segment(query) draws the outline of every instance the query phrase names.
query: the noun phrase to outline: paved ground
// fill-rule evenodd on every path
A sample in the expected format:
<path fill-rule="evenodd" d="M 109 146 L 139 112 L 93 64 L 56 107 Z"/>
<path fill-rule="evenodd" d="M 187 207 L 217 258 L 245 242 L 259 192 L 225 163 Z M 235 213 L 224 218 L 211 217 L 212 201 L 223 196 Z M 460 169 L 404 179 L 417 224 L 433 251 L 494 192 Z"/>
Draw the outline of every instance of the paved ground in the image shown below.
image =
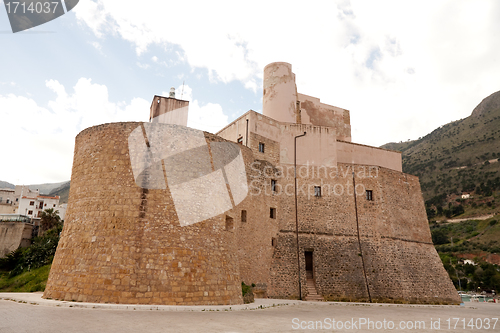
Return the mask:
<path fill-rule="evenodd" d="M 0 333 L 43 332 L 57 333 L 62 332 L 198 332 L 291 332 L 310 331 L 314 328 L 338 332 L 389 332 L 393 331 L 408 332 L 476 332 L 481 331 L 500 332 L 500 322 L 496 322 L 494 318 L 500 318 L 500 304 L 476 303 L 468 303 L 464 306 L 433 306 L 345 303 L 309 302 L 274 300 L 259 300 L 248 309 L 244 306 L 218 307 L 146 307 L 134 306 L 100 305 L 97 309 L 92 303 L 77 303 L 42 300 L 40 294 L 0 293 Z M 335 319 L 335 330 L 331 327 Z M 481 329 L 476 325 L 483 324 Z"/>

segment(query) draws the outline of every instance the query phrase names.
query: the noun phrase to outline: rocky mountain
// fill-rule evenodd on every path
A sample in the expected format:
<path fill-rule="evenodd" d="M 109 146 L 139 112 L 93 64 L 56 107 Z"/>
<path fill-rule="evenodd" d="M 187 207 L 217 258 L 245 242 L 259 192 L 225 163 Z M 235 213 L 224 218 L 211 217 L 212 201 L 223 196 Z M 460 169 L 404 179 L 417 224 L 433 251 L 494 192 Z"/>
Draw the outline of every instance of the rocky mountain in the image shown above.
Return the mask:
<path fill-rule="evenodd" d="M 13 189 L 15 188 L 15 185 L 5 181 L 0 181 L 0 188 L 4 188 Z"/>
<path fill-rule="evenodd" d="M 67 184 L 69 184 L 69 181 L 64 181 L 66 182 L 38 184 L 30 185 L 29 186 L 30 190 L 34 190 L 38 189 L 42 195 L 48 195 L 53 191 L 58 188 Z"/>
<path fill-rule="evenodd" d="M 66 182 L 52 183 L 38 184 L 28 185 L 30 189 L 34 190 L 38 189 L 41 195 L 57 196 L 56 195 L 60 196 L 60 203 L 68 203 L 69 190 L 70 186 L 70 181 L 64 181 Z M 0 181 L 0 188 L 5 188 L 14 189 L 15 185 L 8 182 Z"/>
<path fill-rule="evenodd" d="M 51 196 L 60 196 L 60 203 L 68 203 L 69 192 L 70 188 L 70 181 L 67 181 L 57 188 L 53 189 L 49 194 Z"/>

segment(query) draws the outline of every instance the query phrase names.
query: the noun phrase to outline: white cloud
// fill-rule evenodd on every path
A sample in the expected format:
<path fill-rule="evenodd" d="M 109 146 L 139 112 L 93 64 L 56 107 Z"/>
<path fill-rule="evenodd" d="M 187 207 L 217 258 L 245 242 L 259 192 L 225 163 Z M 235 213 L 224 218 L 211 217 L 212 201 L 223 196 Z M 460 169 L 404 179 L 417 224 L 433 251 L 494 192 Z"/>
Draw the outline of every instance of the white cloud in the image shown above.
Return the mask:
<path fill-rule="evenodd" d="M 196 99 L 195 101 L 191 102 L 189 106 L 188 121 L 188 127 L 210 132 L 211 133 L 216 133 L 226 125 L 228 124 L 228 118 L 223 112 L 222 108 L 219 104 L 209 103 L 204 105 L 200 105 Z"/>
<path fill-rule="evenodd" d="M 2 110 L 2 121 L 0 135 L 0 141 L 5 143 L 2 148 L 2 154 L 7 159 L 11 156 L 18 156 L 16 163 L 3 163 L 2 168 L 2 179 L 24 184 L 62 181 L 70 179 L 75 136 L 82 130 L 88 127 L 108 122 L 129 121 L 146 121 L 149 113 L 149 102 L 139 98 L 135 98 L 129 103 L 114 103 L 109 101 L 107 86 L 92 83 L 91 79 L 81 78 L 73 88 L 73 92 L 68 94 L 64 86 L 55 80 L 46 80 L 46 87 L 56 94 L 55 99 L 50 100 L 47 106 L 38 105 L 33 99 L 12 94 L 0 95 L 0 110 Z"/>
<path fill-rule="evenodd" d="M 92 46 L 99 51 L 103 50 L 102 49 L 102 47 L 100 43 L 99 42 L 95 42 L 95 41 L 91 43 Z"/>
<path fill-rule="evenodd" d="M 142 69 L 146 69 L 150 68 L 150 65 L 148 64 L 137 62 L 137 66 Z"/>
<path fill-rule="evenodd" d="M 410 1 L 388 0 L 318 1 L 306 6 L 301 2 L 254 1 L 236 5 L 231 1 L 199 1 L 163 2 L 144 0 L 141 5 L 115 0 L 96 0 L 83 3 L 75 8 L 78 19 L 88 25 L 97 36 L 108 34 L 117 35 L 134 45 L 138 54 L 144 53 L 153 44 L 166 47 L 180 46 L 179 61 L 185 61 L 193 68 L 206 68 L 212 82 L 227 82 L 238 80 L 248 89 L 258 92 L 261 87 L 261 73 L 264 66 L 273 61 L 291 62 L 297 75 L 298 91 L 318 97 L 324 102 L 351 110 L 353 139 L 359 142 L 377 145 L 421 136 L 444 123 L 467 116 L 481 99 L 498 90 L 498 75 L 500 64 L 497 60 L 500 48 L 496 34 L 500 27 L 499 19 L 500 5 L 497 1 Z"/>

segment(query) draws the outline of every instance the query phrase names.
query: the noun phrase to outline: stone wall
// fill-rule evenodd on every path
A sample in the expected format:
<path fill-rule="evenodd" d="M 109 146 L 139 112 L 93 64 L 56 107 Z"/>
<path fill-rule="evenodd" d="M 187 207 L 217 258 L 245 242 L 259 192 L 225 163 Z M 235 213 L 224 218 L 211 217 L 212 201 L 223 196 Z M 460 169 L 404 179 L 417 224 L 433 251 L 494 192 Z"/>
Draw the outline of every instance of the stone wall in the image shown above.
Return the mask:
<path fill-rule="evenodd" d="M 354 170 L 357 193 L 354 201 L 352 165 L 339 164 L 336 168 L 316 168 L 302 166 L 298 168 L 298 212 L 302 297 L 306 294 L 305 250 L 313 252 L 313 274 L 319 294 L 330 300 L 336 300 L 379 301 L 425 303 L 456 303 L 460 300 L 433 246 L 426 216 L 418 178 L 388 169 L 372 166 L 357 165 Z M 298 298 L 298 278 L 293 177 L 293 167 L 278 178 L 279 193 L 273 196 L 276 202 L 279 231 L 275 236 L 266 235 L 267 239 L 275 237 L 276 241 L 273 251 L 270 277 L 268 281 L 247 281 L 267 285 L 267 294 L 271 297 Z M 322 197 L 314 197 L 314 186 L 321 186 Z M 367 200 L 366 190 L 372 191 L 373 200 Z M 240 261 L 249 260 L 240 257 Z"/>
<path fill-rule="evenodd" d="M 337 107 L 321 103 L 319 98 L 314 97 L 298 93 L 297 96 L 297 100 L 300 101 L 301 124 L 311 124 L 316 126 L 329 127 L 335 129 L 338 140 L 351 141 L 350 111 Z"/>
<path fill-rule="evenodd" d="M 28 247 L 31 243 L 31 239 L 33 226 L 30 224 L 19 222 L 0 222 L 0 258 L 5 257 L 9 253 L 14 251 L 20 247 Z"/>
<path fill-rule="evenodd" d="M 76 139 L 71 189 L 65 226 L 55 257 L 44 297 L 92 302 L 168 304 L 242 304 L 241 283 L 256 284 L 256 297 L 299 298 L 293 164 L 279 164 L 280 144 L 250 131 L 249 147 L 240 146 L 249 185 L 247 197 L 224 213 L 195 224 L 181 228 L 170 189 L 144 189 L 136 185 L 130 162 L 130 153 L 126 138 L 143 123 L 117 123 L 92 127 L 79 134 Z M 313 273 L 318 293 L 328 300 L 379 301 L 426 303 L 459 303 L 459 298 L 432 244 L 418 178 L 378 166 L 337 163 L 333 166 L 298 165 L 298 222 L 301 295 L 306 296 L 305 250 L 313 253 Z M 226 142 L 223 138 L 205 132 L 213 170 L 215 164 L 212 148 L 215 142 Z M 197 149 L 181 158 L 196 161 Z M 266 143 L 265 153 L 258 153 L 258 142 Z M 314 186 L 321 187 L 321 196 L 314 196 Z M 372 200 L 367 200 L 367 190 L 372 192 Z M 271 180 L 276 181 L 274 191 L 271 186 Z M 216 201 L 220 199 L 212 195 L 209 199 Z"/>
<path fill-rule="evenodd" d="M 226 230 L 226 214 L 220 215 L 192 225 L 180 227 L 169 189 L 143 189 L 136 185 L 132 172 L 128 145 L 128 135 L 143 123 L 112 123 L 89 128 L 80 133 L 76 139 L 70 193 L 65 225 L 55 256 L 44 296 L 48 298 L 89 302 L 139 304 L 242 304 L 241 281 L 238 270 L 235 232 Z"/>

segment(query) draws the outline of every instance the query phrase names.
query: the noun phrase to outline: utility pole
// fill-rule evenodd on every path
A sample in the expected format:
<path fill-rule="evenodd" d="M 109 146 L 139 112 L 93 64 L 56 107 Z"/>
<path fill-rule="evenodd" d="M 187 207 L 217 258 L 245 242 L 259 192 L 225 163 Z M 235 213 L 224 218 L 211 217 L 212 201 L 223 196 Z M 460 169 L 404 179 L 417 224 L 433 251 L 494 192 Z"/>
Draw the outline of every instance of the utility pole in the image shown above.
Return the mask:
<path fill-rule="evenodd" d="M 295 197 L 295 213 L 296 231 L 297 251 L 298 273 L 299 298 L 299 300 L 302 300 L 301 285 L 300 263 L 299 246 L 298 220 L 297 198 L 297 171 L 296 150 L 296 146 L 297 138 L 302 137 L 306 135 L 306 131 L 305 133 L 301 135 L 295 136 L 294 141 L 294 179 L 295 189 L 294 193 Z"/>

